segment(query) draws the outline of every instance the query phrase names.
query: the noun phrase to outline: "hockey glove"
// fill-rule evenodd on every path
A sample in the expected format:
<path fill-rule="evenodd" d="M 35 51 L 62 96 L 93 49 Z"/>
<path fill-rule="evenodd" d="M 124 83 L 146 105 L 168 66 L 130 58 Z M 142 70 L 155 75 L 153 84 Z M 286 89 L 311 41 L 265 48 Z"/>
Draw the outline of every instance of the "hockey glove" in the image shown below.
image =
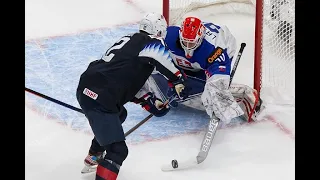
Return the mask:
<path fill-rule="evenodd" d="M 161 117 L 165 115 L 169 112 L 170 109 L 168 105 L 165 107 L 163 107 L 164 104 L 159 98 L 155 97 L 153 93 L 149 92 L 143 97 L 146 100 L 140 103 L 141 107 L 146 110 L 152 114 L 157 117 Z"/>
<path fill-rule="evenodd" d="M 171 96 L 175 94 L 179 97 L 179 98 L 184 100 L 185 99 L 189 96 L 189 89 L 191 88 L 185 87 L 185 82 L 186 76 L 181 76 L 177 81 L 171 82 L 168 83 L 169 87 L 169 90 L 167 95 L 170 97 Z"/>

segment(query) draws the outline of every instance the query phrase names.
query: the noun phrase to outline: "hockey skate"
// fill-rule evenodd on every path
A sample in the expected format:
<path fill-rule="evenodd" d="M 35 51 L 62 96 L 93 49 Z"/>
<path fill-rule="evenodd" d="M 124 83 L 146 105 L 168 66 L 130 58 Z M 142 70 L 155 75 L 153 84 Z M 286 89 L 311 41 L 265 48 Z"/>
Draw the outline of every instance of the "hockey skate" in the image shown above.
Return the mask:
<path fill-rule="evenodd" d="M 252 119 L 253 121 L 257 121 L 257 119 L 258 117 L 265 108 L 265 105 L 264 105 L 262 100 L 259 96 L 259 100 L 254 110 L 254 113 Z"/>
<path fill-rule="evenodd" d="M 264 107 L 263 102 L 261 98 L 259 96 L 259 101 L 255 109 L 255 114 L 257 114 L 257 115 L 261 113 L 265 108 L 265 105 Z"/>
<path fill-rule="evenodd" d="M 238 99 L 237 102 L 242 102 L 246 101 L 248 103 L 239 103 L 239 106 L 244 110 L 244 114 L 239 118 L 243 120 L 244 121 L 249 122 L 253 122 L 258 121 L 258 117 L 265 108 L 265 106 L 261 98 L 260 97 L 254 109 L 251 109 L 252 106 L 254 106 L 253 101 L 250 105 L 249 102 L 251 101 L 240 99 Z"/>
<path fill-rule="evenodd" d="M 85 165 L 83 169 L 81 171 L 82 174 L 88 173 L 96 171 L 97 165 L 98 167 L 99 160 L 101 160 L 104 156 L 106 154 L 104 151 L 103 153 L 99 153 L 95 155 L 93 155 L 89 153 L 85 159 L 84 161 L 84 165 Z"/>

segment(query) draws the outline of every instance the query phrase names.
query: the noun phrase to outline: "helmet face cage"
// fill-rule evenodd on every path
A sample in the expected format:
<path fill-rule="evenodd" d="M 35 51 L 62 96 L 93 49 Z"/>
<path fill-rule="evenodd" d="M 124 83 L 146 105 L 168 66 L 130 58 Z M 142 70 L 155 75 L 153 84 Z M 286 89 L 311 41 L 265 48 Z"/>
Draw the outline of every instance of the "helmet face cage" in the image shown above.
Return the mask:
<path fill-rule="evenodd" d="M 158 32 L 154 34 L 159 37 L 165 38 L 167 31 L 167 25 L 165 20 L 164 18 L 162 19 L 158 19 L 155 24 L 154 27 L 155 32 Z"/>
<path fill-rule="evenodd" d="M 205 34 L 205 28 L 202 23 L 200 19 L 193 17 L 187 17 L 183 22 L 180 29 L 179 34 L 180 39 L 180 43 L 183 49 L 184 49 L 187 56 L 192 56 L 195 49 L 201 45 L 203 38 Z"/>

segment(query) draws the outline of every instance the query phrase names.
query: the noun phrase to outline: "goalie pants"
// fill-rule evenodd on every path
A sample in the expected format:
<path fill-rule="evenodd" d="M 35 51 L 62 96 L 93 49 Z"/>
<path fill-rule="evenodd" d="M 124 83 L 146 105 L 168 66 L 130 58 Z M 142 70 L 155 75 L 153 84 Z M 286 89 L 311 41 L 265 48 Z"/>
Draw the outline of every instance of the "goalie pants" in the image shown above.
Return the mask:
<path fill-rule="evenodd" d="M 193 72 L 185 70 L 184 72 L 187 76 L 185 83 L 191 89 L 189 92 L 189 97 L 183 100 L 177 98 L 169 105 L 173 107 L 177 107 L 179 103 L 197 109 L 201 110 L 205 110 L 201 98 L 202 93 L 203 93 L 206 82 L 206 76 L 204 71 Z M 238 84 L 234 84 L 229 87 L 233 97 L 234 97 L 245 114 L 241 118 L 249 122 L 251 119 L 255 120 L 254 112 L 256 107 L 260 108 L 261 104 L 261 99 L 259 99 L 257 94 L 255 90 L 245 85 Z M 162 98 L 163 102 L 168 99 L 167 93 L 169 88 L 166 79 L 160 74 L 152 74 L 154 84 L 149 87 L 156 86 L 151 88 L 157 97 Z M 260 103 L 259 107 L 257 104 Z"/>
<path fill-rule="evenodd" d="M 200 96 L 204 90 L 204 88 L 206 81 L 206 76 L 204 72 L 205 71 L 191 72 L 193 71 L 184 70 L 184 71 L 187 76 L 187 78 L 185 82 L 186 86 L 191 87 L 190 91 L 189 92 L 189 98 L 182 100 L 176 98 L 176 101 L 179 102 L 186 101 L 195 96 Z M 152 74 L 152 78 L 153 78 L 157 87 L 158 88 L 154 88 L 158 90 L 156 94 L 157 97 L 161 98 L 164 101 L 168 99 L 169 98 L 167 94 L 169 87 L 166 79 L 160 74 Z"/>
<path fill-rule="evenodd" d="M 82 94 L 82 91 L 77 91 L 77 99 L 85 115 L 88 120 L 94 135 L 91 146 L 89 152 L 93 154 L 96 153 L 100 153 L 106 150 L 105 160 L 110 160 L 121 166 L 123 162 L 126 158 L 128 154 L 128 148 L 125 142 L 125 138 L 122 126 L 122 124 L 125 120 L 127 116 L 127 110 L 122 106 L 118 113 L 111 113 L 107 111 L 104 107 L 95 101 L 88 97 Z M 106 166 L 111 164 L 106 162 L 102 162 L 98 165 Z M 114 173 L 118 173 L 118 169 L 113 169 L 112 171 L 117 171 Z M 106 168 L 110 170 L 110 167 L 104 167 Z"/>

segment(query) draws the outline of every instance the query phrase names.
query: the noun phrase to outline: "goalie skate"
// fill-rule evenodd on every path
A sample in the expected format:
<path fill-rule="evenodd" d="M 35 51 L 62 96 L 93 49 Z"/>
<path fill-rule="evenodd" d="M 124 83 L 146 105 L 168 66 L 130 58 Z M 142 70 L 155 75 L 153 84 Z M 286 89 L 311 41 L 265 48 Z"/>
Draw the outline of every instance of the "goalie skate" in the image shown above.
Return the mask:
<path fill-rule="evenodd" d="M 263 111 L 266 107 L 263 103 L 262 99 L 260 97 L 257 105 L 256 105 L 252 119 L 255 121 L 258 121 L 258 116 L 259 118 L 260 114 L 263 114 L 260 112 L 264 112 Z"/>

